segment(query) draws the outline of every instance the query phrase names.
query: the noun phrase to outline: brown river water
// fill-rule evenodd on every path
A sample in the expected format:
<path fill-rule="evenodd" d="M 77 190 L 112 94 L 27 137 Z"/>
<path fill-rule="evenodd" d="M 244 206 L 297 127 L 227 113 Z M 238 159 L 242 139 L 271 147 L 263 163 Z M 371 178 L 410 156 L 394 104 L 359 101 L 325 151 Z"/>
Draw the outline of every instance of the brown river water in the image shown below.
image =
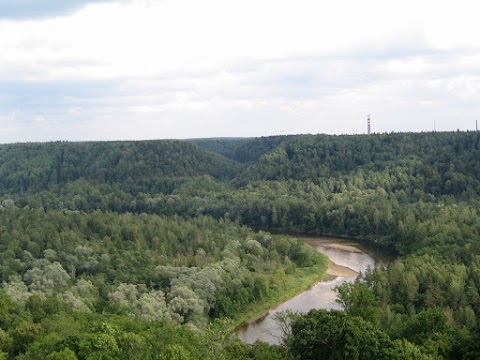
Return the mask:
<path fill-rule="evenodd" d="M 278 324 L 274 319 L 275 314 L 287 310 L 305 313 L 312 309 L 341 309 L 340 305 L 335 302 L 336 296 L 335 287 L 345 282 L 353 282 L 359 272 L 363 272 L 369 267 L 373 267 L 377 262 L 385 263 L 392 259 L 392 255 L 375 247 L 363 245 L 350 240 L 327 238 L 313 238 L 301 237 L 306 243 L 330 258 L 331 262 L 328 273 L 337 277 L 333 281 L 320 282 L 303 292 L 272 309 L 263 317 L 246 322 L 238 329 L 238 338 L 247 343 L 253 343 L 258 340 L 273 344 L 280 344 L 282 332 Z"/>

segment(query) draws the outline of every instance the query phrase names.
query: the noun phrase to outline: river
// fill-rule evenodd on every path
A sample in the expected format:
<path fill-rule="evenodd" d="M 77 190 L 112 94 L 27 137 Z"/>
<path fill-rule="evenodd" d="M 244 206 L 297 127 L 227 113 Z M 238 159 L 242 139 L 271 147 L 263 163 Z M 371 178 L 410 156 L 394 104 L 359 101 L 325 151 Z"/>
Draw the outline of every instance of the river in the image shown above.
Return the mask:
<path fill-rule="evenodd" d="M 273 319 L 276 313 L 287 310 L 298 312 L 307 312 L 312 309 L 341 309 L 340 305 L 335 302 L 336 296 L 335 287 L 347 281 L 350 282 L 354 281 L 358 273 L 374 266 L 376 261 L 385 262 L 391 259 L 390 255 L 374 247 L 362 245 L 352 241 L 340 239 L 322 238 L 303 238 L 305 243 L 328 256 L 333 263 L 329 268 L 329 274 L 337 276 L 334 280 L 325 282 L 319 282 L 307 290 L 287 301 L 275 308 L 269 310 L 269 313 L 264 317 L 248 322 L 238 330 L 238 337 L 243 341 L 247 343 L 253 343 L 258 340 L 273 344 L 279 344 L 282 333 L 278 323 Z"/>

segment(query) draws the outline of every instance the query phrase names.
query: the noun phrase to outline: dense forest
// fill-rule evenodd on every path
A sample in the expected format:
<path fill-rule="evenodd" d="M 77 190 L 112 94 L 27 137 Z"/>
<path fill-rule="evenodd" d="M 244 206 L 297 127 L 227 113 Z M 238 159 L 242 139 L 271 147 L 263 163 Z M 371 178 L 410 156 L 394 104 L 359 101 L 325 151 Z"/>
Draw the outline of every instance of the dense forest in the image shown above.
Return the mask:
<path fill-rule="evenodd" d="M 251 138 L 76 143 L 62 142 L 0 145 L 0 359 L 426 359 L 480 359 L 480 134 L 476 132 L 431 132 L 336 136 L 298 135 Z M 242 344 L 230 333 L 241 320 L 280 300 L 279 295 L 293 294 L 322 277 L 327 265 L 326 258 L 292 237 L 272 235 L 268 231 L 350 237 L 390 247 L 399 257 L 387 265 L 362 273 L 354 284 L 344 284 L 337 289 L 344 311 L 315 310 L 305 315 L 289 314 L 284 319 L 290 329 L 280 346 Z"/>

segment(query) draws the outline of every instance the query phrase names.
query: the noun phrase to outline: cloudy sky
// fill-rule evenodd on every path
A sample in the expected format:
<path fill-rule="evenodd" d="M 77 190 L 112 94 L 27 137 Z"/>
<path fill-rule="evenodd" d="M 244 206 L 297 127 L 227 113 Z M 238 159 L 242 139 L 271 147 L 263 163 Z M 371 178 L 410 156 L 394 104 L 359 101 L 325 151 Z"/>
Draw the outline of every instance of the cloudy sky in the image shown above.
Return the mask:
<path fill-rule="evenodd" d="M 383 0 L 116 0 L 0 0 L 0 143 L 25 141 L 147 139 L 249 136 L 308 133 L 348 134 L 365 132 L 367 113 L 372 117 L 372 129 L 377 132 L 404 131 L 431 131 L 435 125 L 437 131 L 475 129 L 475 120 L 480 120 L 480 25 L 475 1 Z"/>

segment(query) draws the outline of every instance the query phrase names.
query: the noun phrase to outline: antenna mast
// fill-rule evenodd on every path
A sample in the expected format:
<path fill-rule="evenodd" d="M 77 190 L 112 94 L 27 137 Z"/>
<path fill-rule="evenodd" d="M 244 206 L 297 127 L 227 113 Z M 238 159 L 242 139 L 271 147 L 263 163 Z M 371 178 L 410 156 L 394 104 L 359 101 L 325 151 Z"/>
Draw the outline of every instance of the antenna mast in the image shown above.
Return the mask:
<path fill-rule="evenodd" d="M 371 124 L 370 115 L 367 115 L 367 132 L 369 136 L 371 132 Z"/>

